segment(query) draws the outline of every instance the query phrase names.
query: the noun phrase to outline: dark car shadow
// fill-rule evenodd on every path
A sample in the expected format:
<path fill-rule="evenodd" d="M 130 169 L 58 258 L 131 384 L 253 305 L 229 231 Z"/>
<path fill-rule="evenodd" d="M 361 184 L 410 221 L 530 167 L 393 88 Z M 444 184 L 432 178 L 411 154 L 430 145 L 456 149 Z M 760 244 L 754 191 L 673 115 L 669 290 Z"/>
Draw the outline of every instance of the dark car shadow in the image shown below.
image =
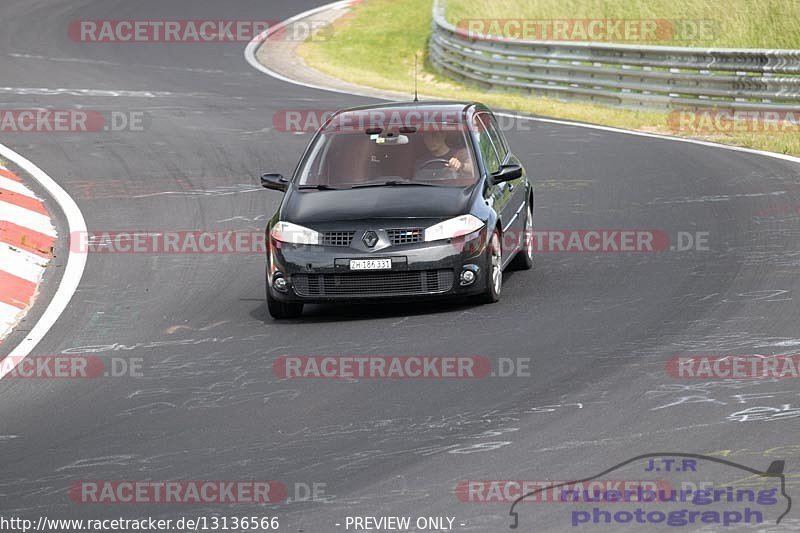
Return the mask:
<path fill-rule="evenodd" d="M 265 303 L 263 303 L 250 312 L 250 316 L 265 323 L 306 323 L 310 324 L 351 321 L 372 320 L 376 319 L 418 316 L 457 312 L 466 309 L 480 307 L 475 304 L 461 300 L 427 302 L 423 301 L 410 303 L 359 303 L 337 304 L 306 304 L 301 318 L 276 321 L 270 316 Z"/>

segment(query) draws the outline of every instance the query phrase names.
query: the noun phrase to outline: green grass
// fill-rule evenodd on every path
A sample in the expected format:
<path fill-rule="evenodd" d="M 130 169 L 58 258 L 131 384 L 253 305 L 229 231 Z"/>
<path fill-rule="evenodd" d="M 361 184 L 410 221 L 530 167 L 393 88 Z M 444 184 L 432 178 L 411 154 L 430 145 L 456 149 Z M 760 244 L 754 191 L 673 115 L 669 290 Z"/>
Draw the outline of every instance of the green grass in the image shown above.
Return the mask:
<path fill-rule="evenodd" d="M 413 93 L 414 55 L 421 57 L 420 92 L 438 98 L 481 101 L 495 108 L 507 109 L 549 117 L 587 122 L 656 133 L 676 134 L 668 127 L 666 112 L 629 110 L 582 103 L 567 103 L 551 99 L 521 94 L 488 91 L 459 83 L 436 73 L 426 59 L 431 23 L 432 0 L 365 0 L 345 16 L 336 21 L 328 39 L 305 42 L 298 50 L 299 55 L 311 66 L 334 77 L 361 85 L 407 93 L 410 98 Z M 731 134 L 691 135 L 696 138 L 800 156 L 800 136 L 797 132 L 778 134 Z M 576 0 L 531 0 L 515 2 L 508 0 L 450 0 L 449 18 L 460 17 L 458 9 L 468 4 L 475 4 L 478 18 L 484 13 L 480 9 L 491 11 L 493 17 L 500 17 L 504 9 L 511 10 L 518 19 L 522 8 L 515 10 L 514 5 L 577 3 Z M 695 0 L 704 5 L 724 3 L 716 0 Z M 789 1 L 763 0 L 768 5 L 780 3 L 788 6 Z M 670 0 L 674 4 L 686 5 L 691 0 Z M 646 0 L 655 4 L 667 4 L 667 0 Z M 624 6 L 627 0 L 608 0 Z M 642 0 L 629 0 L 630 5 L 641 4 Z M 736 3 L 744 0 L 730 0 Z"/>
<path fill-rule="evenodd" d="M 524 19 L 541 20 L 564 19 L 626 19 L 642 20 L 665 19 L 672 21 L 710 21 L 708 32 L 699 37 L 676 40 L 668 39 L 653 44 L 667 44 L 679 46 L 800 49 L 800 1 L 796 0 L 447 0 L 447 19 L 455 24 L 464 19 Z"/>

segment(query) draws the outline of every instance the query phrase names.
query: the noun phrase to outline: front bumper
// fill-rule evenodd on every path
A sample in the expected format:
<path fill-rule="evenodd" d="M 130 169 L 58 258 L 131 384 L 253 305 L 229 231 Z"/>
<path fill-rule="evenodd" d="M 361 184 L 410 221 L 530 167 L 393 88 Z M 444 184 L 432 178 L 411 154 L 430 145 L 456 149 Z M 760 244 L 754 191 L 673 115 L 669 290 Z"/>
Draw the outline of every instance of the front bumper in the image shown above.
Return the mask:
<path fill-rule="evenodd" d="M 270 296 L 279 301 L 297 303 L 352 302 L 369 302 L 390 300 L 407 301 L 425 299 L 456 298 L 484 292 L 489 280 L 485 250 L 487 237 L 484 229 L 471 235 L 457 239 L 393 246 L 374 252 L 367 252 L 349 247 L 296 245 L 282 243 L 271 239 L 268 253 L 266 283 Z M 392 259 L 392 270 L 350 270 L 351 259 Z M 475 280 L 466 286 L 461 283 L 461 273 L 465 268 L 475 272 Z M 282 277 L 287 281 L 285 291 L 276 290 L 273 283 L 276 277 Z"/>

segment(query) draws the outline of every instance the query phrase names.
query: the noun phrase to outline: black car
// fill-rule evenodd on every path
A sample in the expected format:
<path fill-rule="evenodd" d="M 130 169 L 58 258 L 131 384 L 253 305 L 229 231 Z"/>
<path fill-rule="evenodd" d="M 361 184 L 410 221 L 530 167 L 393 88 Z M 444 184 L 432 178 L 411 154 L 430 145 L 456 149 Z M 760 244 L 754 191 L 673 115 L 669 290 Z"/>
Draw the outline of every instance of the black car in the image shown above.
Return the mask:
<path fill-rule="evenodd" d="M 504 268 L 530 269 L 534 258 L 527 237 L 531 234 L 534 200 L 533 189 L 518 158 L 512 154 L 492 112 L 481 103 L 413 102 L 354 108 L 334 113 L 315 134 L 290 180 L 278 174 L 266 174 L 260 179 L 265 188 L 286 191 L 283 201 L 267 227 L 266 297 L 269 311 L 274 318 L 299 317 L 305 303 L 407 300 L 463 296 L 485 304 L 500 298 Z"/>

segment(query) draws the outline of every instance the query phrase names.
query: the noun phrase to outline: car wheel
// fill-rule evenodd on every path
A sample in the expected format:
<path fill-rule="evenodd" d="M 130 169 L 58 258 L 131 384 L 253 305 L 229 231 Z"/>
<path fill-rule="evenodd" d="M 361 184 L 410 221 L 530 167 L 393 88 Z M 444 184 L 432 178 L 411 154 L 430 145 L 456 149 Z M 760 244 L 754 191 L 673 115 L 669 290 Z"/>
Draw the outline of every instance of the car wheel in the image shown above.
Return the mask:
<path fill-rule="evenodd" d="M 482 304 L 493 303 L 499 301 L 503 282 L 502 257 L 501 241 L 499 231 L 495 231 L 492 235 L 487 250 L 487 274 L 488 278 L 484 292 L 478 295 L 474 298 L 477 303 Z"/>
<path fill-rule="evenodd" d="M 531 203 L 529 203 L 526 210 L 526 217 L 524 229 L 524 237 L 525 241 L 522 249 L 518 251 L 515 257 L 510 264 L 510 268 L 514 270 L 528 270 L 533 267 L 534 261 L 532 237 L 533 231 L 533 216 Z"/>
<path fill-rule="evenodd" d="M 271 316 L 275 319 L 283 319 L 296 318 L 302 316 L 303 307 L 303 303 L 290 303 L 282 302 L 273 298 L 270 293 L 269 288 L 267 288 L 266 295 L 267 308 Z"/>

